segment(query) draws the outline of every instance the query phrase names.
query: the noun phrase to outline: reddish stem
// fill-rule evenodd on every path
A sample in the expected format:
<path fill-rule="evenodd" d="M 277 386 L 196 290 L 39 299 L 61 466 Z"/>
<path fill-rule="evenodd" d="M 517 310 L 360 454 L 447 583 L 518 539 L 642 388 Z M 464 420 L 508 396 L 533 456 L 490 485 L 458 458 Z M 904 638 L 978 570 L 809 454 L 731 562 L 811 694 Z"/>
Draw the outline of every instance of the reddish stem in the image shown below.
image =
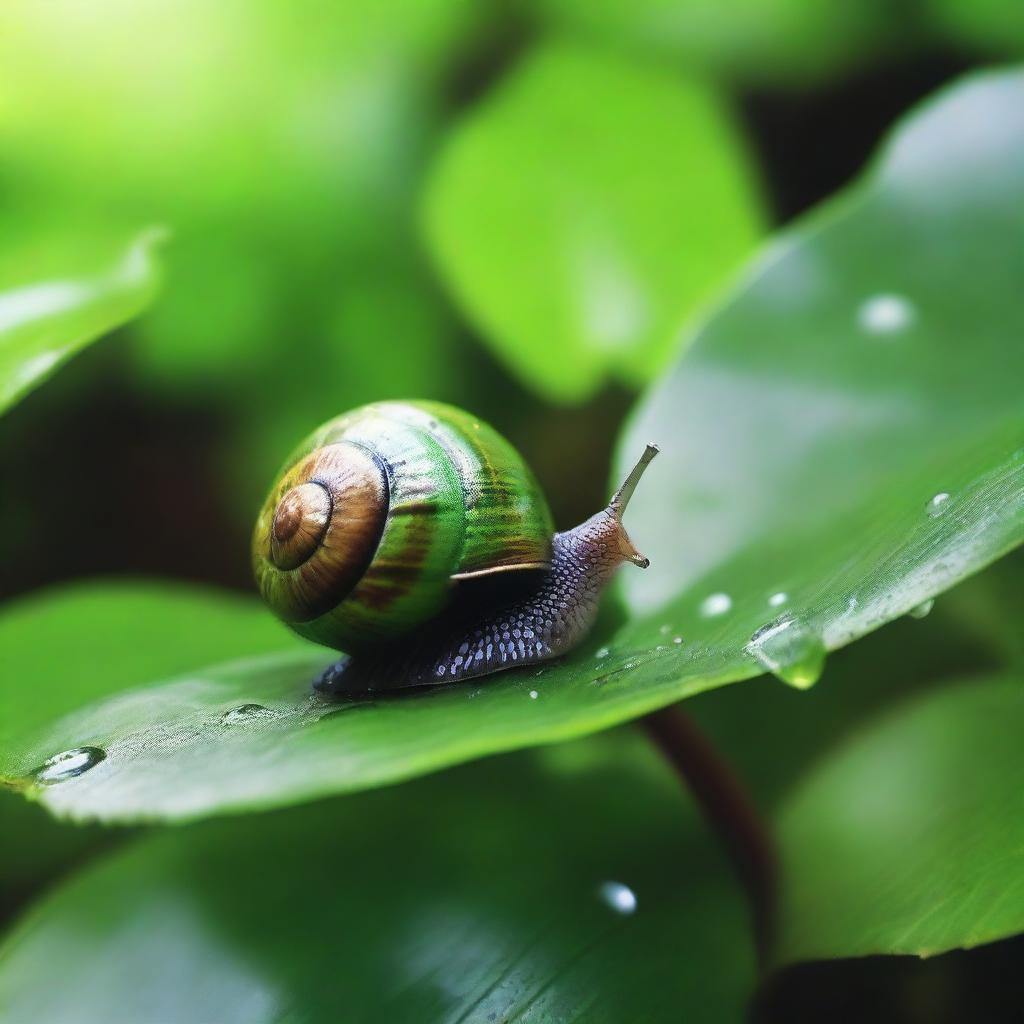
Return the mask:
<path fill-rule="evenodd" d="M 777 883 L 777 860 L 774 840 L 745 786 L 730 763 L 701 731 L 690 717 L 676 705 L 651 713 L 640 720 L 650 737 L 689 788 L 706 819 L 725 847 L 744 887 L 750 904 L 756 945 L 763 963 L 766 959 L 774 931 Z"/>

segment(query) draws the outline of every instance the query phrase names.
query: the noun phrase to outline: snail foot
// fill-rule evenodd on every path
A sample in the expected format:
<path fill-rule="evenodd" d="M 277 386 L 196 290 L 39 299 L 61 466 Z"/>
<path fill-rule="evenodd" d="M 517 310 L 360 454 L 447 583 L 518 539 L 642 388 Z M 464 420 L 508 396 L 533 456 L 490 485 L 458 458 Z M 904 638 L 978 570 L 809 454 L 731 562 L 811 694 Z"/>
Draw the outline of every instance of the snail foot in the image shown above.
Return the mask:
<path fill-rule="evenodd" d="M 353 674 L 346 671 L 350 668 L 350 658 L 344 657 L 330 665 L 313 679 L 312 688 L 323 696 L 330 697 L 341 696 L 352 691 L 347 683 L 352 683 L 345 677 Z"/>

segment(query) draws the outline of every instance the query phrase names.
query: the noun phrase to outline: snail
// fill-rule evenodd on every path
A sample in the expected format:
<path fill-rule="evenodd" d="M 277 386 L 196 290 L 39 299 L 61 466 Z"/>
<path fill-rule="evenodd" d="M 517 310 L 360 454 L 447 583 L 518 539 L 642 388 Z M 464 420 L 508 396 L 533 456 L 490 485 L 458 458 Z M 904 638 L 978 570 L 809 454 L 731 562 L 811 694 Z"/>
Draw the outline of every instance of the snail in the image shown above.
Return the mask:
<path fill-rule="evenodd" d="M 372 403 L 328 421 L 304 440 L 287 460 L 258 515 L 253 537 L 253 567 L 259 591 L 270 608 L 299 635 L 347 653 L 313 682 L 323 692 L 350 692 L 448 683 L 559 657 L 581 642 L 595 621 L 601 591 L 623 561 L 646 569 L 650 562 L 637 551 L 623 527 L 622 516 L 642 474 L 659 449 L 650 444 L 606 508 L 570 531 L 555 533 L 549 508 L 535 477 L 516 450 L 494 429 L 458 408 L 430 401 Z"/>

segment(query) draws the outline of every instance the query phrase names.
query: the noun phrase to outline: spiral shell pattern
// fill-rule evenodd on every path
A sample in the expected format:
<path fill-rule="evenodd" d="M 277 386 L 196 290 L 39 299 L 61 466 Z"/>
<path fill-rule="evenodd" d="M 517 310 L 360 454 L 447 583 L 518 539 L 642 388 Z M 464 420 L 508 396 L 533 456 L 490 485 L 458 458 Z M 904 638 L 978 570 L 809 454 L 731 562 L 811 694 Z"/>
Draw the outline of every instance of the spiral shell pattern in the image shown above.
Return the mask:
<path fill-rule="evenodd" d="M 285 464 L 258 517 L 253 539 L 254 572 L 261 594 L 273 610 L 302 636 L 349 652 L 374 646 L 409 633 L 447 608 L 455 582 L 468 587 L 477 576 L 550 566 L 553 527 L 548 507 L 534 477 L 517 452 L 492 428 L 453 406 L 423 402 L 387 402 L 365 406 L 326 423 L 302 443 Z"/>

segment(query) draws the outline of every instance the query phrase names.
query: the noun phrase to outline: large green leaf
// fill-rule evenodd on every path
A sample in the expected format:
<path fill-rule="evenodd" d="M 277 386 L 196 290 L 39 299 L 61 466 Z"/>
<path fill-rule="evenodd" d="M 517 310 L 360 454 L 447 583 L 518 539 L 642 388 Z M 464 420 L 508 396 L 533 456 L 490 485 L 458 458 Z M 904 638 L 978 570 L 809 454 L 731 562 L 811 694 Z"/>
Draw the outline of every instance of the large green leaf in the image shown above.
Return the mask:
<path fill-rule="evenodd" d="M 441 269 L 487 341 L 522 379 L 555 400 L 579 400 L 595 390 L 609 372 L 637 385 L 663 368 L 677 348 L 680 325 L 754 247 L 759 219 L 748 168 L 721 101 L 705 85 L 574 45 L 548 43 L 531 53 L 450 137 L 430 182 L 426 204 L 428 232 Z"/>
<path fill-rule="evenodd" d="M 579 736 L 761 670 L 766 662 L 799 684 L 811 682 L 823 654 L 895 618 L 994 559 L 1024 538 L 1024 416 L 1021 281 L 1024 270 L 1024 75 L 1006 73 L 972 79 L 917 115 L 893 141 L 868 181 L 829 212 L 785 236 L 696 339 L 681 368 L 650 397 L 626 435 L 624 459 L 651 435 L 665 445 L 627 516 L 635 540 L 654 559 L 647 576 L 627 569 L 632 616 L 555 666 L 425 693 L 333 706 L 310 695 L 309 680 L 330 655 L 315 651 L 195 672 L 167 683 L 139 677 L 140 687 L 25 731 L 0 753 L 0 774 L 24 780 L 48 758 L 66 749 L 95 745 L 107 753 L 92 769 L 38 793 L 59 814 L 117 820 L 176 818 L 275 805 L 380 784 L 492 752 Z M 748 647 L 753 633 L 770 625 L 763 651 Z M 871 302 L 890 292 L 904 299 Z"/>
<path fill-rule="evenodd" d="M 535 1020 L 739 1022 L 753 979 L 753 957 L 745 911 L 721 854 L 701 831 L 676 782 L 647 749 L 606 740 L 556 750 L 541 762 L 523 755 L 486 762 L 401 788 L 284 813 L 165 832 L 137 844 L 76 877 L 38 905 L 0 950 L 0 1014 L 6 1022 L 211 1021 L 488 1021 Z"/>
<path fill-rule="evenodd" d="M 797 787 L 780 811 L 779 824 L 785 874 L 780 958 L 786 961 L 883 953 L 929 954 L 995 940 L 1024 929 L 1024 681 L 1019 672 L 1002 677 L 973 679 L 926 694 L 865 728 L 831 754 Z"/>
<path fill-rule="evenodd" d="M 624 576 L 632 615 L 662 619 L 724 661 L 723 672 L 741 675 L 745 646 L 762 626 L 761 664 L 813 661 L 816 647 L 836 648 L 919 605 L 1024 541 L 1024 303 L 1024 72 L 977 75 L 940 94 L 892 138 L 859 187 L 774 242 L 739 289 L 711 316 L 672 375 L 642 404 L 625 433 L 618 464 L 625 467 L 649 437 L 662 440 L 664 449 L 631 513 L 630 530 L 652 562 L 649 572 Z M 638 643 L 645 627 L 634 624 L 622 636 Z"/>
<path fill-rule="evenodd" d="M 46 246 L 22 244 L 0 253 L 0 414 L 12 405 L 85 345 L 137 315 L 153 297 L 157 286 L 157 273 L 151 252 L 161 233 L 151 229 L 115 246 L 108 241 L 100 241 L 90 247 L 80 243 L 48 250 Z"/>

